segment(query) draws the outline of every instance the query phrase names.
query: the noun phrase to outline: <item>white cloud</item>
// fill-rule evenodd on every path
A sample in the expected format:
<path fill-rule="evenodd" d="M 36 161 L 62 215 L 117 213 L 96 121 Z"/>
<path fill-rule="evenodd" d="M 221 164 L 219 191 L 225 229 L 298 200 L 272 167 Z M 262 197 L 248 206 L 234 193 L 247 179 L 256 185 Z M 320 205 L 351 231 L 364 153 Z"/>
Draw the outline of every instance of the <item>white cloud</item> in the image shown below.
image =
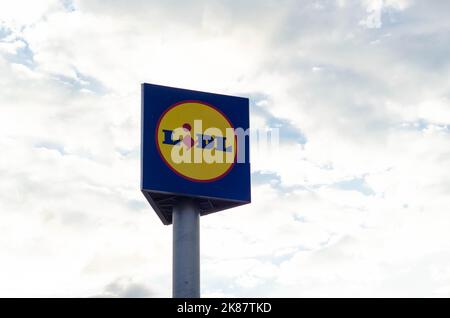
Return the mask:
<path fill-rule="evenodd" d="M 0 43 L 0 52 L 8 54 L 16 54 L 17 50 L 24 47 L 25 43 L 24 42 L 19 40 L 20 41 L 4 42 Z"/>
<path fill-rule="evenodd" d="M 25 0 L 16 0 L 14 1 L 2 1 L 0 4 L 0 20 L 8 25 L 8 26 L 19 27 L 19 28 L 24 25 L 29 25 L 41 19 L 43 15 L 47 13 L 62 8 L 58 0 L 37 0 L 32 2 Z"/>
<path fill-rule="evenodd" d="M 408 1 L 323 2 L 269 1 L 232 2 L 194 1 L 187 4 L 152 1 L 78 1 L 72 2 L 32 1 L 33 10 L 21 10 L 23 3 L 9 1 L 0 3 L 0 110 L 0 259 L 0 296 L 170 296 L 171 228 L 162 226 L 138 190 L 139 172 L 140 82 L 144 81 L 252 97 L 252 126 L 280 125 L 281 144 L 276 151 L 263 150 L 252 152 L 253 204 L 202 218 L 203 292 L 210 296 L 449 296 L 448 216 L 450 181 L 449 96 L 450 88 L 447 35 L 446 3 L 434 6 Z"/>
<path fill-rule="evenodd" d="M 360 21 L 360 24 L 370 29 L 374 28 L 378 28 L 382 27 L 382 18 L 383 10 L 386 10 L 390 8 L 398 10 L 403 10 L 407 8 L 410 4 L 410 0 L 365 0 L 367 6 L 366 11 L 367 9 L 368 14 L 366 18 Z"/>

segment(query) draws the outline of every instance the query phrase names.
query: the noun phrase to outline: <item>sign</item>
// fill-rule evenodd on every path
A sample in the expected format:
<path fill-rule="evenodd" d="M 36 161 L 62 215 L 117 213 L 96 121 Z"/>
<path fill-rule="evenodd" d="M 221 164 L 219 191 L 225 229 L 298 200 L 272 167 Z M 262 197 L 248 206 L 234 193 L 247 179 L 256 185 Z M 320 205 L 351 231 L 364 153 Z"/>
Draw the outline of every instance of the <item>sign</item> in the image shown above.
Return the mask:
<path fill-rule="evenodd" d="M 172 224 L 172 208 L 180 197 L 190 197 L 195 199 L 202 215 L 220 211 L 251 202 L 250 187 L 249 139 L 249 100 L 246 98 L 209 93 L 149 84 L 142 84 L 141 170 L 141 190 L 164 224 Z"/>

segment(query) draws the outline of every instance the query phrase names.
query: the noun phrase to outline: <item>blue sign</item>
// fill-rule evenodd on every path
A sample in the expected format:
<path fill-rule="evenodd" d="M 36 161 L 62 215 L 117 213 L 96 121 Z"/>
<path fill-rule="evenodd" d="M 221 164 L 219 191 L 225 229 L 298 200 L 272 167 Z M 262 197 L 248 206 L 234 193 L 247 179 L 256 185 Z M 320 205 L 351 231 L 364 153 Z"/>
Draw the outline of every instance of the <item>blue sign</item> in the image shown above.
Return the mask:
<path fill-rule="evenodd" d="M 244 98 L 176 88 L 144 83 L 142 88 L 141 167 L 141 190 L 164 224 L 172 224 L 172 208 L 180 197 L 194 198 L 202 216 L 251 202 L 249 150 L 249 100 Z"/>

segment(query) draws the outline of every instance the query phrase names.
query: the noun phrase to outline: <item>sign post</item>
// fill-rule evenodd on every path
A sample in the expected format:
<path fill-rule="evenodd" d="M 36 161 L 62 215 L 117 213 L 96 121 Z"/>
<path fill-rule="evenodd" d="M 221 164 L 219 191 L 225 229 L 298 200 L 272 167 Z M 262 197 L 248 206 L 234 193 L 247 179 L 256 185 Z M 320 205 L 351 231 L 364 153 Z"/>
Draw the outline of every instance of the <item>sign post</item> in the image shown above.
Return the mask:
<path fill-rule="evenodd" d="M 209 214 L 251 203 L 249 149 L 249 100 L 245 98 L 176 88 L 150 84 L 142 84 L 141 147 L 141 190 L 164 225 L 173 224 L 173 298 L 193 298 L 200 297 L 200 217 Z"/>
<path fill-rule="evenodd" d="M 174 206 L 172 219 L 173 217 L 173 298 L 200 298 L 200 225 L 199 227 L 200 217 L 199 210 L 192 199 L 181 199 L 179 203 Z"/>

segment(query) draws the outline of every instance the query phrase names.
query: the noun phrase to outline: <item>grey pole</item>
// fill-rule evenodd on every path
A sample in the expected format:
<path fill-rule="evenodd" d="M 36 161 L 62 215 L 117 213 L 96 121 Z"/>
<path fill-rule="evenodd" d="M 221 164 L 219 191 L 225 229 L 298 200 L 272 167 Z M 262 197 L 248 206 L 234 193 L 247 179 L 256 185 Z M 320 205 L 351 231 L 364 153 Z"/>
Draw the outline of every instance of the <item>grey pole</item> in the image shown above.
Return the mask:
<path fill-rule="evenodd" d="M 174 206 L 172 215 L 173 231 L 173 298 L 200 298 L 200 237 L 199 218 L 200 220 L 199 210 L 192 199 L 182 199 Z"/>

